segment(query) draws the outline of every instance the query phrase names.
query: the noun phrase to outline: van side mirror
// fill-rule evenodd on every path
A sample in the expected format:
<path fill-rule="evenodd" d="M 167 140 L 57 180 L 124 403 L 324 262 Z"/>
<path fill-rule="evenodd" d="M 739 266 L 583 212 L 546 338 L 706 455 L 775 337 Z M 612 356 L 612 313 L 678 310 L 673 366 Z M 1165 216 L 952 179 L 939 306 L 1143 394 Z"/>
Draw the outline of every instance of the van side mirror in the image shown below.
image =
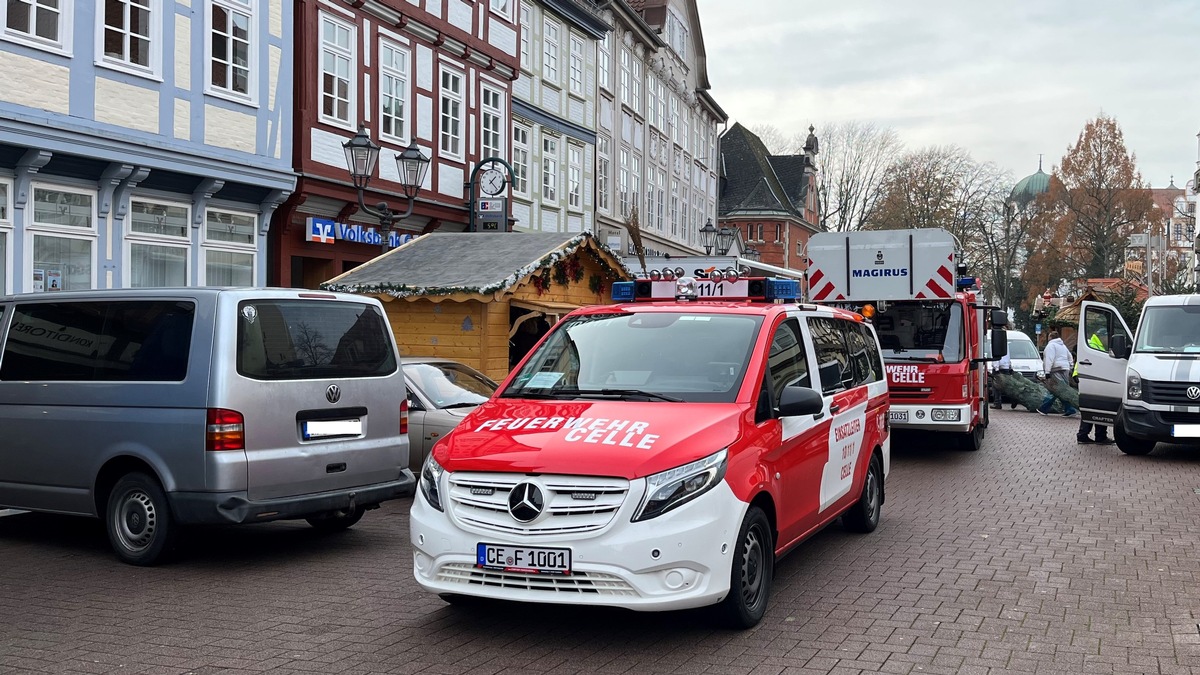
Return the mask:
<path fill-rule="evenodd" d="M 824 405 L 823 397 L 819 392 L 807 387 L 791 385 L 785 387 L 781 393 L 779 405 L 779 415 L 785 417 L 816 414 L 822 412 Z"/>
<path fill-rule="evenodd" d="M 1131 353 L 1131 346 L 1127 335 L 1121 334 L 1112 335 L 1111 344 L 1111 349 L 1114 356 L 1121 359 L 1128 359 Z"/>
<path fill-rule="evenodd" d="M 1004 310 L 998 309 L 992 309 L 990 320 L 993 328 L 1002 328 L 1008 324 L 1008 315 Z"/>
<path fill-rule="evenodd" d="M 991 333 L 991 338 L 990 342 L 991 356 L 991 360 L 998 360 L 1007 354 L 1007 331 L 995 329 Z"/>

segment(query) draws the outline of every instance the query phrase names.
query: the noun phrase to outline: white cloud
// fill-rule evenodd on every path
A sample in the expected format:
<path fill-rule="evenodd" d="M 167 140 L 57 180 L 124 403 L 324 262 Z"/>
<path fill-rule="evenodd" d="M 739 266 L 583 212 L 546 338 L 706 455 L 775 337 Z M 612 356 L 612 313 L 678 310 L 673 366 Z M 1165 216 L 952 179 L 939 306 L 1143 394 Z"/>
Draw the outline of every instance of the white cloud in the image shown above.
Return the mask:
<path fill-rule="evenodd" d="M 1194 0 L 1159 0 L 1137 3 L 1120 0 L 1016 0 L 1007 4 L 940 0 L 898 3 L 886 0 L 845 0 L 837 4 L 795 0 L 698 0 L 713 96 L 733 119 L 747 125 L 769 123 L 793 133 L 813 125 L 862 119 L 894 127 L 908 146 L 959 144 L 981 160 L 993 160 L 1019 178 L 1035 170 L 1039 153 L 1044 154 L 1046 170 L 1057 163 L 1088 121 L 1101 112 L 1116 117 L 1145 179 L 1162 188 L 1172 176 L 1181 187 L 1196 169 L 1200 110 L 1200 8 Z"/>

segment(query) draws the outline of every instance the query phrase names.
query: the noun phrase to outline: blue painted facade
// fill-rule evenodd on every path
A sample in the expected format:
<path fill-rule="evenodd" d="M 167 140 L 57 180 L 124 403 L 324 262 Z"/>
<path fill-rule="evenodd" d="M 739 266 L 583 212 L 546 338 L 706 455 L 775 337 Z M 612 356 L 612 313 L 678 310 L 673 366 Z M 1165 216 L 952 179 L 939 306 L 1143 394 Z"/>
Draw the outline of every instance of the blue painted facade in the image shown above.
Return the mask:
<path fill-rule="evenodd" d="M 143 285 L 265 285 L 267 270 L 267 233 L 274 210 L 296 187 L 292 169 L 293 49 L 291 35 L 293 1 L 287 0 L 149 0 L 149 11 L 124 34 L 104 30 L 106 11 L 136 12 L 147 0 L 60 0 L 61 13 L 24 17 L 9 3 L 0 25 L 0 293 L 49 290 L 48 281 L 61 279 L 67 288 L 104 288 Z M 214 31 L 229 43 L 244 47 L 248 60 L 214 65 Z M 230 38 L 234 18 L 249 26 L 243 37 Z M 246 73 L 245 87 L 233 74 Z M 223 76 L 226 89 L 212 83 Z M 148 24 L 148 36 L 135 33 Z"/>

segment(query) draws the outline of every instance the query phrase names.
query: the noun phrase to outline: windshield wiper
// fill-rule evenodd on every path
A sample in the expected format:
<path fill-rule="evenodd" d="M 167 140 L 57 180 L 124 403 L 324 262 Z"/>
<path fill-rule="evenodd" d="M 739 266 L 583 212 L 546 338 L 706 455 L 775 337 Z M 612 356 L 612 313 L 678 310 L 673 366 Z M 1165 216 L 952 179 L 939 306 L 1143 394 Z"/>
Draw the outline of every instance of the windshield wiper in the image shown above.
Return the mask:
<path fill-rule="evenodd" d="M 581 397 L 617 397 L 621 398 L 630 397 L 641 397 L 653 400 L 672 402 L 682 402 L 682 399 L 638 389 L 618 389 L 608 388 L 595 390 L 587 389 L 565 388 L 556 390 L 552 393 L 559 395 Z"/>
<path fill-rule="evenodd" d="M 478 403 L 462 402 L 457 402 L 442 406 L 441 409 L 445 410 L 450 409 L 469 407 L 476 407 L 482 404 L 482 402 Z"/>
<path fill-rule="evenodd" d="M 911 356 L 907 357 L 903 356 L 890 356 L 885 358 L 892 360 L 913 361 L 921 362 L 938 363 L 942 362 L 942 359 L 930 356 Z"/>

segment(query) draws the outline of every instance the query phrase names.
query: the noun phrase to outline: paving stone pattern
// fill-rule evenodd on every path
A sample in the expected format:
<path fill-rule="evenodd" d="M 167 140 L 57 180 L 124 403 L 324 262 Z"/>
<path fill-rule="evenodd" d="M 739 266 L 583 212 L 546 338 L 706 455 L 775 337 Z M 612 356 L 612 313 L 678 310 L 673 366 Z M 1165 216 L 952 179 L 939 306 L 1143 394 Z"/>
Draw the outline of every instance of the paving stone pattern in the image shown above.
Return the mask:
<path fill-rule="evenodd" d="M 1162 444 L 1150 457 L 1125 457 L 1113 446 L 1077 446 L 1074 434 L 1078 421 L 997 410 L 983 450 L 973 454 L 898 438 L 881 529 L 864 537 L 828 527 L 778 563 L 775 595 L 764 621 L 752 631 L 715 629 L 703 612 L 662 614 L 507 604 L 455 608 L 419 591 L 412 578 L 406 500 L 370 513 L 351 532 L 322 537 L 302 523 L 275 523 L 246 528 L 216 528 L 189 533 L 176 563 L 147 570 L 126 566 L 112 558 L 97 521 L 32 514 L 0 516 L 0 673 L 522 673 L 716 673 L 787 674 L 920 673 L 1200 673 L 1200 494 L 1200 452 Z"/>

